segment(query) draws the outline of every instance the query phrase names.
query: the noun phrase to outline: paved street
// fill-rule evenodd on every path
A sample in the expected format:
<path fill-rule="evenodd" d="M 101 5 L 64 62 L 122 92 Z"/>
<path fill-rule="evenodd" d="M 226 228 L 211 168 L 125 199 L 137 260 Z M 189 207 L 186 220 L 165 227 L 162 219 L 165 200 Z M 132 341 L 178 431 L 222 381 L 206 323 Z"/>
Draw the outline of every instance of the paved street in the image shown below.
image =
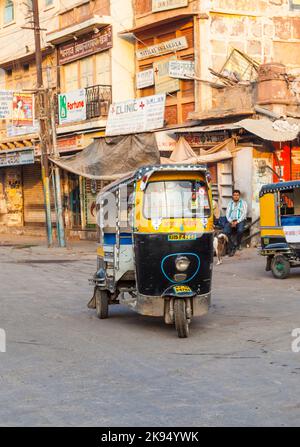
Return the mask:
<path fill-rule="evenodd" d="M 293 271 L 290 279 L 280 282 L 264 271 L 264 259 L 257 256 L 255 250 L 247 249 L 232 259 L 226 258 L 223 265 L 215 268 L 213 299 L 213 306 L 209 315 L 193 321 L 190 339 L 178 340 L 174 328 L 165 326 L 162 320 L 142 317 L 123 307 L 114 306 L 109 320 L 99 321 L 94 312 L 87 309 L 86 305 L 93 292 L 87 280 L 94 267 L 94 243 L 78 243 L 66 250 L 58 249 L 48 250 L 40 245 L 16 240 L 12 243 L 1 236 L 0 247 L 0 266 L 1 296 L 0 327 L 5 329 L 7 337 L 7 353 L 0 353 L 0 377 L 1 393 L 0 426 L 219 426 L 271 426 L 300 426 L 300 355 L 291 351 L 292 329 L 300 327 L 300 269 Z"/>

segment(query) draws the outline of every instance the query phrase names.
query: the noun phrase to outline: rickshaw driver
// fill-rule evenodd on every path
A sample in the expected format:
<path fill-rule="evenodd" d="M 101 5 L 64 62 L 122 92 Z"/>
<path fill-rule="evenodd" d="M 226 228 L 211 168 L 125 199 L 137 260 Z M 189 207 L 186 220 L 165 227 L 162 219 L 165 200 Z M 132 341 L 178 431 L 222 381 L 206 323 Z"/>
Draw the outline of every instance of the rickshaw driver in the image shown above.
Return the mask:
<path fill-rule="evenodd" d="M 236 249 L 241 250 L 241 243 L 246 221 L 248 207 L 247 202 L 241 199 L 241 194 L 240 190 L 234 190 L 233 194 L 232 199 L 229 203 L 227 208 L 226 215 L 227 221 L 224 227 L 224 232 L 228 237 L 230 243 L 229 250 L 229 256 L 234 256 Z M 237 241 L 235 245 L 232 239 L 232 234 L 235 229 L 237 232 Z"/>

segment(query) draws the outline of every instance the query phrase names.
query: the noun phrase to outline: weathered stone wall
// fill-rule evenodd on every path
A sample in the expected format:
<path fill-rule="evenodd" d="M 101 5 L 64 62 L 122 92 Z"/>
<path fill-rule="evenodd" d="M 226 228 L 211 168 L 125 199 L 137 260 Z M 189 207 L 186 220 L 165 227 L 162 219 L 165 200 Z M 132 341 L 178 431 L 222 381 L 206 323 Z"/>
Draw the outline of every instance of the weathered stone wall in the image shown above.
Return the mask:
<path fill-rule="evenodd" d="M 213 68 L 217 70 L 221 68 L 226 56 L 232 47 L 240 49 L 261 63 L 274 61 L 282 63 L 290 67 L 300 66 L 300 10 L 290 10 L 288 0 L 256 0 L 255 2 L 248 0 L 212 0 L 212 8 L 210 14 L 210 28 L 212 59 Z"/>
<path fill-rule="evenodd" d="M 287 65 L 287 71 L 296 74 L 300 74 L 300 9 L 292 9 L 288 0 L 235 0 L 213 0 L 209 2 L 200 2 L 200 8 L 205 3 L 208 20 L 201 20 L 202 32 L 199 39 L 205 35 L 205 48 L 202 47 L 202 60 L 201 77 L 205 79 L 212 79 L 208 69 L 210 67 L 217 71 L 221 70 L 232 49 L 236 48 L 241 50 L 260 63 L 279 62 Z M 207 108 L 211 95 L 207 94 L 208 87 L 202 85 L 202 94 L 205 99 L 202 103 L 202 108 Z M 203 53 L 206 57 L 203 61 Z"/>

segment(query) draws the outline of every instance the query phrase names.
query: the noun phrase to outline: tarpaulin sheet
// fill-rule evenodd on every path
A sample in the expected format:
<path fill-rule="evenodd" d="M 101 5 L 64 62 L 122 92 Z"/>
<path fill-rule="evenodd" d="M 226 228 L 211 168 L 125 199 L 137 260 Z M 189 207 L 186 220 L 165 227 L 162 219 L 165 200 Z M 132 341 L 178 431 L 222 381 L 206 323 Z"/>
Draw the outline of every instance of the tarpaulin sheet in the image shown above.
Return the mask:
<path fill-rule="evenodd" d="M 134 135 L 100 138 L 95 139 L 95 141 L 82 151 L 75 155 L 59 158 L 50 158 L 50 160 L 61 168 L 83 177 L 99 180 L 114 180 L 125 176 L 142 166 L 160 164 L 160 154 L 157 145 L 154 133 L 143 133 Z"/>
<path fill-rule="evenodd" d="M 199 155 L 195 153 L 189 144 L 184 138 L 185 137 L 180 137 L 178 142 L 177 142 L 176 146 L 169 159 L 161 157 L 161 164 L 180 164 L 184 163 L 189 164 L 197 164 L 217 162 L 222 160 L 234 158 L 232 153 L 235 149 L 235 141 L 233 138 L 225 140 L 225 141 Z"/>

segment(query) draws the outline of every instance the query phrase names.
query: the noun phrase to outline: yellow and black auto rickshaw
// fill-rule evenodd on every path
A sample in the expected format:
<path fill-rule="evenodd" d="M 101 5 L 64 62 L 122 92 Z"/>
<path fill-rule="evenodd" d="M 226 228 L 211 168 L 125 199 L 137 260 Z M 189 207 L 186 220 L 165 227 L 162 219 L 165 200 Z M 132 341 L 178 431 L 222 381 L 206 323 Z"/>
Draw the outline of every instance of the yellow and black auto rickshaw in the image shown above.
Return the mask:
<path fill-rule="evenodd" d="M 272 271 L 275 278 L 284 279 L 289 276 L 291 268 L 300 266 L 300 181 L 291 181 L 266 185 L 262 187 L 260 194 L 261 234 L 261 254 L 267 257 L 267 262 L 266 271 Z"/>
<path fill-rule="evenodd" d="M 99 210 L 100 242 L 98 249 L 97 272 L 92 279 L 95 289 L 93 300 L 88 307 L 95 307 L 99 319 L 107 319 L 109 305 L 120 303 L 128 306 L 140 314 L 148 316 L 163 317 L 166 324 L 174 324 L 181 339 L 189 336 L 189 326 L 193 316 L 201 316 L 207 314 L 210 304 L 213 261 L 213 227 L 212 198 L 209 174 L 205 167 L 197 165 L 164 165 L 144 167 L 140 169 L 130 177 L 114 183 L 105 188 L 98 197 Z"/>

